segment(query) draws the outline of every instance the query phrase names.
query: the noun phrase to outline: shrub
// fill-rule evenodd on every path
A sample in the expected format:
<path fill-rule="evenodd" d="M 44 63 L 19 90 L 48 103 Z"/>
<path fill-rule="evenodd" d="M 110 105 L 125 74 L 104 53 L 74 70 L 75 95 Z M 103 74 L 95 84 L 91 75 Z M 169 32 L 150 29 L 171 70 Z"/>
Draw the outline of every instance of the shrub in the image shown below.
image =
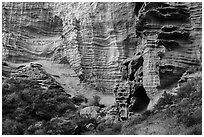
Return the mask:
<path fill-rule="evenodd" d="M 113 124 L 112 129 L 114 132 L 120 132 L 122 128 L 122 123 L 120 122 L 116 122 L 118 123 Z"/>
<path fill-rule="evenodd" d="M 184 134 L 189 135 L 202 135 L 202 124 L 197 124 L 192 127 L 187 129 L 186 133 Z"/>
<path fill-rule="evenodd" d="M 73 103 L 79 105 L 84 102 L 85 102 L 86 104 L 87 100 L 83 95 L 77 95 L 73 97 L 72 100 Z"/>
<path fill-rule="evenodd" d="M 2 134 L 5 135 L 23 135 L 24 133 L 24 131 L 26 127 L 26 125 L 19 123 L 13 120 L 7 119 L 3 121 L 2 124 Z"/>
<path fill-rule="evenodd" d="M 175 96 L 167 93 L 164 93 L 162 98 L 160 98 L 158 102 L 155 106 L 155 110 L 159 109 L 159 110 L 163 109 L 165 105 L 170 105 L 174 103 L 174 100 Z"/>
<path fill-rule="evenodd" d="M 180 100 L 185 97 L 190 97 L 190 93 L 195 90 L 195 89 L 190 82 L 188 82 L 184 84 L 179 90 L 177 96 L 178 99 Z"/>

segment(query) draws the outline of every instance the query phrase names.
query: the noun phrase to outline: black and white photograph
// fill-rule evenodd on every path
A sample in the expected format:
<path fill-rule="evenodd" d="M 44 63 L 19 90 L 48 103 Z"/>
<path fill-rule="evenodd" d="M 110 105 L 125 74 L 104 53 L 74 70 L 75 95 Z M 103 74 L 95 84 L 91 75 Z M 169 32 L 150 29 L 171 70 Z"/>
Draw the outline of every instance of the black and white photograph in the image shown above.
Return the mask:
<path fill-rule="evenodd" d="M 19 1 L 1 2 L 2 14 L 2 45 L 1 49 L 2 65 L 2 90 L 1 94 L 2 118 L 2 135 L 202 135 L 202 2 L 175 2 L 170 0 L 157 2 L 145 1 L 60 1 L 45 2 L 41 1 L 23 2 Z"/>

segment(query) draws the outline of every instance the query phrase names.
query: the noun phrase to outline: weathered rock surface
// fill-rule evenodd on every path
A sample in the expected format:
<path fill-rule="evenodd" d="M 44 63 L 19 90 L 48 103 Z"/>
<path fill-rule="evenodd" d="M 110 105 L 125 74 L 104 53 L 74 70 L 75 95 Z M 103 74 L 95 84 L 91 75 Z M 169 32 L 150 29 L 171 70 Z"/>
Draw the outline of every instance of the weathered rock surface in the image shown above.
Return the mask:
<path fill-rule="evenodd" d="M 201 35 L 201 10 L 196 10 L 194 5 L 201 6 L 201 3 L 181 3 L 177 2 L 173 3 L 146 3 L 143 7 L 139 12 L 136 26 L 137 34 L 142 37 L 141 43 L 138 47 L 144 48 L 143 53 L 144 53 L 143 74 L 143 84 L 150 98 L 154 93 L 151 92 L 157 92 L 157 88 L 161 89 L 171 85 L 174 81 L 179 79 L 187 68 L 191 65 L 200 65 L 201 61 Z"/>
<path fill-rule="evenodd" d="M 3 2 L 2 5 L 2 31 L 3 41 L 2 39 L 3 45 L 3 57 L 9 61 L 18 62 L 30 61 L 36 59 L 43 59 L 50 56 L 56 47 L 60 45 L 60 36 L 62 32 L 62 24 L 61 20 L 52 14 L 52 9 L 48 3 L 36 2 Z"/>
<path fill-rule="evenodd" d="M 98 90 L 108 92 L 112 92 L 113 84 L 120 81 L 121 74 L 119 67 L 121 62 L 139 52 L 142 53 L 144 61 L 142 65 L 142 79 L 143 85 L 149 97 L 154 96 L 158 89 L 162 89 L 170 85 L 181 77 L 184 71 L 191 65 L 199 65 L 201 62 L 201 27 L 202 3 L 183 3 L 179 2 L 161 3 L 96 3 L 92 2 L 88 3 L 60 3 L 3 3 L 3 33 L 4 55 L 8 55 L 12 57 L 14 53 L 20 55 L 22 53 L 30 58 L 41 57 L 50 57 L 54 54 L 56 58 L 66 58 L 78 75 L 84 75 L 81 79 L 91 83 L 95 84 Z M 27 59 L 22 57 L 20 60 Z"/>
<path fill-rule="evenodd" d="M 80 110 L 80 115 L 85 117 L 96 118 L 97 118 L 98 114 L 97 110 L 98 111 L 99 111 L 99 107 L 93 106 L 88 106 L 90 107 L 86 107 Z"/>
<path fill-rule="evenodd" d="M 78 72 L 83 70 L 83 74 L 85 75 L 85 79 L 89 82 L 94 83 L 99 90 L 104 90 L 107 92 L 111 92 L 111 86 L 114 82 L 118 81 L 120 76 L 120 72 L 118 68 L 120 62 L 124 59 L 133 55 L 136 48 L 135 26 L 134 15 L 134 3 L 55 3 L 53 7 L 54 7 L 54 13 L 60 17 L 63 21 L 63 33 L 65 37 L 65 48 L 67 49 L 67 53 L 74 68 Z"/>
<path fill-rule="evenodd" d="M 2 107 L 3 123 L 2 134 L 80 134 L 89 131 L 96 133 L 107 134 L 105 133 L 113 134 L 124 128 L 124 134 L 169 134 L 173 133 L 184 134 L 201 134 L 202 108 L 201 96 L 202 92 L 201 66 L 202 58 L 201 59 L 202 50 L 201 40 L 202 34 L 202 3 L 167 2 L 153 3 L 149 2 L 131 3 L 97 3 L 93 2 L 83 3 L 78 2 L 74 3 L 26 3 L 16 3 L 11 2 L 2 4 L 3 12 L 3 60 L 15 62 L 21 62 L 39 59 L 49 59 L 63 63 L 69 63 L 75 71 L 77 75 L 82 81 L 94 84 L 98 91 L 111 92 L 115 92 L 116 104 L 110 108 L 105 108 L 98 97 L 88 100 L 82 96 L 76 96 L 72 98 L 66 93 L 62 87 L 53 77 L 60 77 L 57 75 L 51 75 L 44 71 L 41 65 L 33 63 L 16 68 L 12 68 L 5 62 L 3 62 Z M 145 109 L 152 98 L 168 87 L 178 83 L 178 87 L 173 90 L 169 90 L 170 94 L 164 93 L 155 106 L 156 110 L 148 111 L 138 115 L 131 112 L 139 112 Z M 130 123 L 122 127 L 120 121 L 129 118 Z M 171 131 L 174 126 L 178 131 Z M 148 117 L 152 118 L 146 121 Z"/>

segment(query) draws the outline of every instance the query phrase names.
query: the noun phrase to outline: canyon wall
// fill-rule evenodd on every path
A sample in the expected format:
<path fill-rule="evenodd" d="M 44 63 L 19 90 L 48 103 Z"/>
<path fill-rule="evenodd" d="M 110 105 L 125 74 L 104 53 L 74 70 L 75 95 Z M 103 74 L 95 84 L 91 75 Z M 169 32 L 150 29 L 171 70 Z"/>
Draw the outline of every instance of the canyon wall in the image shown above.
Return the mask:
<path fill-rule="evenodd" d="M 136 28 L 137 34 L 141 36 L 142 42 L 138 46 L 144 47 L 144 51 L 143 76 L 143 84 L 147 91 L 150 96 L 158 91 L 158 89 L 163 89 L 169 86 L 177 81 L 188 67 L 201 64 L 201 36 L 202 22 L 201 18 L 202 14 L 202 7 L 201 3 L 182 3 L 176 2 L 174 3 L 146 3 L 143 8 L 139 11 L 139 15 L 137 21 Z"/>
<path fill-rule="evenodd" d="M 137 53 L 142 54 L 144 60 L 142 66 L 142 82 L 147 92 L 148 96 L 151 96 L 159 90 L 171 85 L 179 79 L 185 70 L 190 66 L 201 64 L 201 51 L 202 7 L 202 3 L 148 3 L 98 3 L 94 2 L 86 3 L 60 3 L 8 3 L 3 4 L 3 34 L 5 39 L 13 37 L 16 41 L 12 47 L 22 47 L 28 49 L 41 57 L 51 58 L 52 54 L 56 55 L 55 48 L 62 48 L 60 53 L 62 57 L 66 57 L 74 70 L 80 75 L 83 74 L 85 81 L 91 83 L 100 91 L 103 91 L 111 94 L 114 84 L 121 81 L 120 64 L 126 59 L 134 57 Z M 13 44 L 5 41 L 4 45 L 9 46 Z M 23 40 L 18 40 L 19 37 Z M 18 6 L 19 8 L 14 8 Z"/>
<path fill-rule="evenodd" d="M 137 39 L 135 34 L 136 30 L 135 26 L 134 3 L 54 3 L 53 8 L 55 15 L 59 16 L 63 21 L 63 34 L 65 37 L 65 46 L 67 49 L 70 61 L 72 65 L 77 72 L 83 71 L 84 76 L 87 82 L 92 83 L 96 86 L 98 90 L 108 92 L 112 92 L 113 83 L 114 84 L 120 80 L 121 73 L 119 70 L 119 66 L 122 61 L 128 57 L 133 56 L 136 50 L 137 46 Z"/>
<path fill-rule="evenodd" d="M 52 9 L 48 3 L 34 2 L 2 2 L 2 30 L 3 58 L 10 61 L 19 62 L 30 61 L 34 59 L 42 59 L 49 55 L 48 53 L 52 51 L 57 46 L 59 46 L 60 42 L 59 43 L 62 30 L 62 21 L 52 14 Z"/>
<path fill-rule="evenodd" d="M 201 64 L 201 29 L 202 3 L 181 3 L 177 2 L 173 3 L 146 3 L 60 3 L 54 4 L 54 13 L 60 17 L 63 21 L 63 32 L 68 40 L 68 46 L 71 50 L 70 60 L 73 59 L 72 64 L 75 64 L 77 69 L 81 65 L 86 80 L 91 83 L 94 83 L 98 88 L 110 93 L 113 87 L 112 85 L 121 81 L 120 65 L 125 59 L 130 58 L 139 52 L 143 54 L 144 61 L 143 64 L 143 85 L 150 95 L 159 90 L 157 89 L 163 89 L 172 84 L 181 77 L 183 73 L 189 66 Z"/>

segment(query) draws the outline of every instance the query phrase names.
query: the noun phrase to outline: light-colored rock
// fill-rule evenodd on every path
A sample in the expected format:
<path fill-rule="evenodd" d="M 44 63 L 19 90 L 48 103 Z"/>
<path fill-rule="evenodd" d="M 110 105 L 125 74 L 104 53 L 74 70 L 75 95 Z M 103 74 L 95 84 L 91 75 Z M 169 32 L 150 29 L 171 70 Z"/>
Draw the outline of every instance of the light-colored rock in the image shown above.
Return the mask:
<path fill-rule="evenodd" d="M 43 59 L 49 57 L 52 53 L 55 48 L 60 45 L 60 37 L 62 30 L 62 25 L 61 20 L 52 14 L 52 9 L 49 5 L 49 3 L 39 2 L 38 3 L 34 2 L 3 2 L 2 5 L 3 12 L 2 15 L 3 19 L 2 24 L 3 28 L 2 32 L 3 36 L 4 58 L 10 61 L 17 62 L 31 61 L 35 59 Z"/>
<path fill-rule="evenodd" d="M 88 106 L 90 107 L 86 107 L 80 110 L 80 115 L 86 117 L 97 118 L 98 114 L 98 112 L 97 112 L 99 109 L 99 107 L 93 106 Z"/>
<path fill-rule="evenodd" d="M 179 78 L 190 65 L 199 65 L 200 60 L 201 44 L 200 40 L 201 34 L 200 27 L 201 29 L 201 11 L 194 8 L 200 7 L 202 3 L 183 3 L 171 2 L 169 3 L 159 3 L 155 4 L 151 3 L 146 3 L 143 8 L 139 12 L 139 17 L 136 24 L 136 29 L 141 36 L 141 43 L 137 46 L 146 49 L 144 49 L 143 78 L 143 84 L 146 90 L 149 97 L 153 97 L 156 92 L 158 92 L 157 87 L 161 89 L 166 87 L 170 85 L 175 82 L 173 79 Z M 175 11 L 171 12 L 173 8 Z M 192 31 L 196 28 L 195 32 Z M 180 13 L 182 10 L 182 14 Z M 176 18 L 180 18 L 179 20 Z"/>
<path fill-rule="evenodd" d="M 157 88 L 164 88 L 170 84 L 176 79 L 181 76 L 188 66 L 201 64 L 201 48 L 202 10 L 202 4 L 198 2 L 186 2 L 180 3 L 176 2 L 164 3 L 134 3 L 128 3 L 124 2 L 118 3 L 79 2 L 35 3 L 20 3 L 6 2 L 2 4 L 2 17 L 3 55 L 3 59 L 9 56 L 13 56 L 10 60 L 26 61 L 26 60 L 50 58 L 53 54 L 57 56 L 53 58 L 62 58 L 66 56 L 73 69 L 77 72 L 78 76 L 83 74 L 86 81 L 95 84 L 99 91 L 112 92 L 113 84 L 120 81 L 121 73 L 119 70 L 120 63 L 124 60 L 138 52 L 143 53 L 144 62 L 143 63 L 143 72 L 142 81 L 149 97 L 154 96 L 154 93 L 158 92 Z M 63 38 L 59 37 L 63 34 Z"/>
<path fill-rule="evenodd" d="M 134 26 L 135 22 L 134 9 L 135 3 L 99 3 L 95 2 L 91 3 L 78 3 L 54 3 L 53 7 L 55 15 L 59 16 L 63 21 L 63 34 L 65 34 L 65 48 L 67 52 L 64 53 L 69 56 L 70 62 L 74 69 L 78 72 L 82 71 L 80 65 L 83 69 L 83 74 L 85 75 L 86 81 L 95 84 L 99 91 L 112 92 L 112 85 L 120 78 L 119 63 L 128 57 L 133 56 L 136 48 L 137 41 L 135 33 L 135 28 Z"/>

